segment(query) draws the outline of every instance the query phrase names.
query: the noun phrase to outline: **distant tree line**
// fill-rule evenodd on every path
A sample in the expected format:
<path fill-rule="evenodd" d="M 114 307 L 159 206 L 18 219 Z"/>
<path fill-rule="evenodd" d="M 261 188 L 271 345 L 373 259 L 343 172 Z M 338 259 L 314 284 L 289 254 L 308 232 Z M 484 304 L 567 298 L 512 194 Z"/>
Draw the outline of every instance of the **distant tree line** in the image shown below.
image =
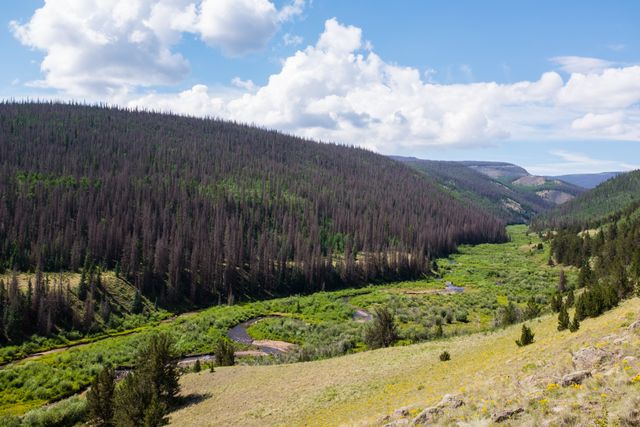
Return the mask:
<path fill-rule="evenodd" d="M 503 223 L 487 213 L 451 198 L 429 179 L 403 165 L 363 149 L 313 142 L 258 128 L 220 121 L 79 105 L 1 103 L 0 108 L 0 269 L 24 271 L 79 271 L 88 255 L 97 268 L 114 269 L 142 292 L 164 305 L 187 302 L 200 305 L 255 297 L 314 291 L 375 281 L 417 278 L 429 272 L 433 258 L 451 253 L 461 243 L 500 242 L 507 239 Z M 59 283 L 47 290 L 47 298 L 63 301 L 67 288 Z M 12 283 L 7 284 L 5 299 L 18 298 Z M 83 289 L 87 299 L 94 301 L 91 289 Z M 73 319 L 59 319 L 66 324 Z"/>

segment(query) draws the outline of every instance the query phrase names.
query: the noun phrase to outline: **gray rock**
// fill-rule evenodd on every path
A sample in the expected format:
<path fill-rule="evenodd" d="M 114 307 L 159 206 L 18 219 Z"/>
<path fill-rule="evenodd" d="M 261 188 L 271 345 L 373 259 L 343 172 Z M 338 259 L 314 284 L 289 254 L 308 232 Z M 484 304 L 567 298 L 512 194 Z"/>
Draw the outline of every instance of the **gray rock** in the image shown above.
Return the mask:
<path fill-rule="evenodd" d="M 567 387 L 573 384 L 580 384 L 587 378 L 591 377 L 591 372 L 584 370 L 580 370 L 582 371 L 577 371 L 566 375 L 562 377 L 561 384 L 562 387 Z"/>
<path fill-rule="evenodd" d="M 492 420 L 494 423 L 498 423 L 503 422 L 519 414 L 524 412 L 524 408 L 520 407 L 517 407 L 519 408 L 506 410 L 500 412 L 493 415 Z"/>
<path fill-rule="evenodd" d="M 612 354 L 604 350 L 593 347 L 588 347 L 578 351 L 573 354 L 573 362 L 577 369 L 582 370 L 591 370 L 600 365 L 611 358 Z"/>
<path fill-rule="evenodd" d="M 392 417 L 395 418 L 400 418 L 409 416 L 411 410 L 416 409 L 415 406 L 406 406 L 397 409 L 393 412 Z"/>
<path fill-rule="evenodd" d="M 459 395 L 446 394 L 437 405 L 424 409 L 413 421 L 412 425 L 422 425 L 432 423 L 438 417 L 443 414 L 445 409 L 454 409 L 463 406 L 465 403 Z"/>
<path fill-rule="evenodd" d="M 634 332 L 640 332 L 640 320 L 636 320 L 638 321 L 633 322 L 628 328 L 629 331 Z"/>
<path fill-rule="evenodd" d="M 464 405 L 465 404 L 460 395 L 458 395 L 446 394 L 438 404 L 437 406 L 442 408 L 446 407 L 451 408 L 457 408 Z"/>
<path fill-rule="evenodd" d="M 442 409 L 436 406 L 433 407 L 429 407 L 425 409 L 413 420 L 412 425 L 416 426 L 419 425 L 423 425 L 431 423 L 444 412 Z"/>

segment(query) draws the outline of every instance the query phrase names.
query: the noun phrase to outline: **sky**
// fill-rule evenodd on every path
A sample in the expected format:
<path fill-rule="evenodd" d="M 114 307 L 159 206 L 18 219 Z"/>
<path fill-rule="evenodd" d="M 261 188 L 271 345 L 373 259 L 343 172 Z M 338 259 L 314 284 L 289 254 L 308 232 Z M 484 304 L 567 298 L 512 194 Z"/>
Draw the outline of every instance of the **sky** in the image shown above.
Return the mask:
<path fill-rule="evenodd" d="M 0 3 L 0 47 L 4 58 L 0 71 L 0 99 L 53 99 L 100 103 L 235 120 L 318 140 L 359 146 L 381 153 L 441 160 L 490 160 L 517 163 L 535 174 L 554 175 L 640 169 L 640 1 L 546 0 L 439 0 L 46 0 L 14 0 Z"/>

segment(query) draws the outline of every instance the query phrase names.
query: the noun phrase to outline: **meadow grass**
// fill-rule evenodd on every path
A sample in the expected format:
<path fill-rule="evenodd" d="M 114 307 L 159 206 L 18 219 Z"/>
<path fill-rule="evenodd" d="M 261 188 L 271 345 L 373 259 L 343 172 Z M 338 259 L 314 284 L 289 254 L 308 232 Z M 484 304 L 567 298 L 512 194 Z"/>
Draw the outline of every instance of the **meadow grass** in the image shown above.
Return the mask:
<path fill-rule="evenodd" d="M 640 356 L 640 339 L 636 333 L 624 343 L 614 343 L 616 337 L 626 333 L 629 322 L 638 318 L 640 299 L 635 298 L 598 318 L 585 320 L 577 333 L 558 332 L 556 315 L 547 315 L 528 323 L 536 334 L 534 343 L 526 347 L 517 347 L 514 341 L 520 336 L 520 324 L 495 331 L 406 346 L 394 347 L 312 362 L 271 366 L 241 366 L 218 368 L 215 373 L 203 372 L 182 376 L 181 383 L 183 396 L 202 397 L 195 403 L 171 414 L 172 424 L 183 426 L 241 425 L 246 426 L 282 425 L 295 426 L 381 425 L 381 419 L 398 408 L 409 406 L 415 416 L 423 408 L 437 403 L 445 394 L 460 394 L 466 403 L 463 408 L 445 416 L 444 423 L 476 422 L 480 425 L 490 424 L 491 414 L 507 408 L 524 407 L 526 412 L 516 425 L 539 425 L 542 420 L 555 420 L 557 425 L 576 425 L 562 421 L 591 424 L 607 411 L 607 423 L 627 410 L 629 394 L 640 392 L 640 365 L 615 362 L 612 375 L 597 374 L 581 386 L 562 388 L 557 386 L 562 376 L 572 371 L 571 352 L 596 344 L 611 351 L 618 349 L 636 357 Z M 438 356 L 445 350 L 451 354 L 451 360 L 445 363 Z"/>
<path fill-rule="evenodd" d="M 256 339 L 271 339 L 289 341 L 300 345 L 296 351 L 279 359 L 270 358 L 254 360 L 250 363 L 267 363 L 321 359 L 364 350 L 363 324 L 352 320 L 356 308 L 371 310 L 377 305 L 385 305 L 394 311 L 400 332 L 401 344 L 408 344 L 436 338 L 433 332 L 436 324 L 441 324 L 445 337 L 492 330 L 495 310 L 510 301 L 523 305 L 532 296 L 544 304 L 558 282 L 559 268 L 547 266 L 548 248 L 538 249 L 539 238 L 534 235 L 527 236 L 525 226 L 513 226 L 508 228 L 512 240 L 508 243 L 459 247 L 459 252 L 447 259 L 438 260 L 439 276 L 416 281 L 375 285 L 365 287 L 246 303 L 230 306 L 217 306 L 164 323 L 154 321 L 132 334 L 112 337 L 28 361 L 12 363 L 0 368 L 0 413 L 19 414 L 50 401 L 73 395 L 88 385 L 94 375 L 107 363 L 117 366 L 129 366 L 134 362 L 132 357 L 150 334 L 156 331 L 165 331 L 175 337 L 178 354 L 183 355 L 210 353 L 218 339 L 226 335 L 228 329 L 246 320 L 275 313 L 285 317 L 264 319 L 250 328 L 249 333 Z M 464 288 L 464 292 L 453 294 L 442 293 L 447 281 Z M 570 282 L 575 280 L 574 271 L 568 273 Z M 0 352 L 10 353 L 11 349 L 2 348 Z"/>

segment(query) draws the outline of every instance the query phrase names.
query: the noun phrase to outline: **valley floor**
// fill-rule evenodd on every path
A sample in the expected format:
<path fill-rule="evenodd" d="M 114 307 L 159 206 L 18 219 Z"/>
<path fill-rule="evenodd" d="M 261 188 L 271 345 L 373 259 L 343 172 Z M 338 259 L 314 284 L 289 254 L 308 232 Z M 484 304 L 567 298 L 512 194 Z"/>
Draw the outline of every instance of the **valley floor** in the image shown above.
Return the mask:
<path fill-rule="evenodd" d="M 640 415 L 629 413 L 638 409 L 640 386 L 640 323 L 635 323 L 640 315 L 640 299 L 634 298 L 598 318 L 585 320 L 577 333 L 557 332 L 557 316 L 545 316 L 529 323 L 535 334 L 535 343 L 519 349 L 514 342 L 520 335 L 520 324 L 490 333 L 483 333 L 414 345 L 364 352 L 321 361 L 273 366 L 241 366 L 218 368 L 213 372 L 190 373 L 182 378 L 182 393 L 193 403 L 171 414 L 172 425 L 189 426 L 237 425 L 250 426 L 285 425 L 289 426 L 370 425 L 405 425 L 422 410 L 437 403 L 447 394 L 458 395 L 465 404 L 457 409 L 445 410 L 435 422 L 443 424 L 489 425 L 494 415 L 504 410 L 521 408 L 525 411 L 510 421 L 515 425 L 593 425 L 598 422 L 616 421 L 622 425 L 639 425 Z M 579 369 L 590 370 L 594 374 L 581 385 L 560 387 L 563 376 Z M 451 361 L 441 362 L 437 356 L 444 350 L 450 351 Z M 404 411 L 393 411 L 408 406 Z"/>

